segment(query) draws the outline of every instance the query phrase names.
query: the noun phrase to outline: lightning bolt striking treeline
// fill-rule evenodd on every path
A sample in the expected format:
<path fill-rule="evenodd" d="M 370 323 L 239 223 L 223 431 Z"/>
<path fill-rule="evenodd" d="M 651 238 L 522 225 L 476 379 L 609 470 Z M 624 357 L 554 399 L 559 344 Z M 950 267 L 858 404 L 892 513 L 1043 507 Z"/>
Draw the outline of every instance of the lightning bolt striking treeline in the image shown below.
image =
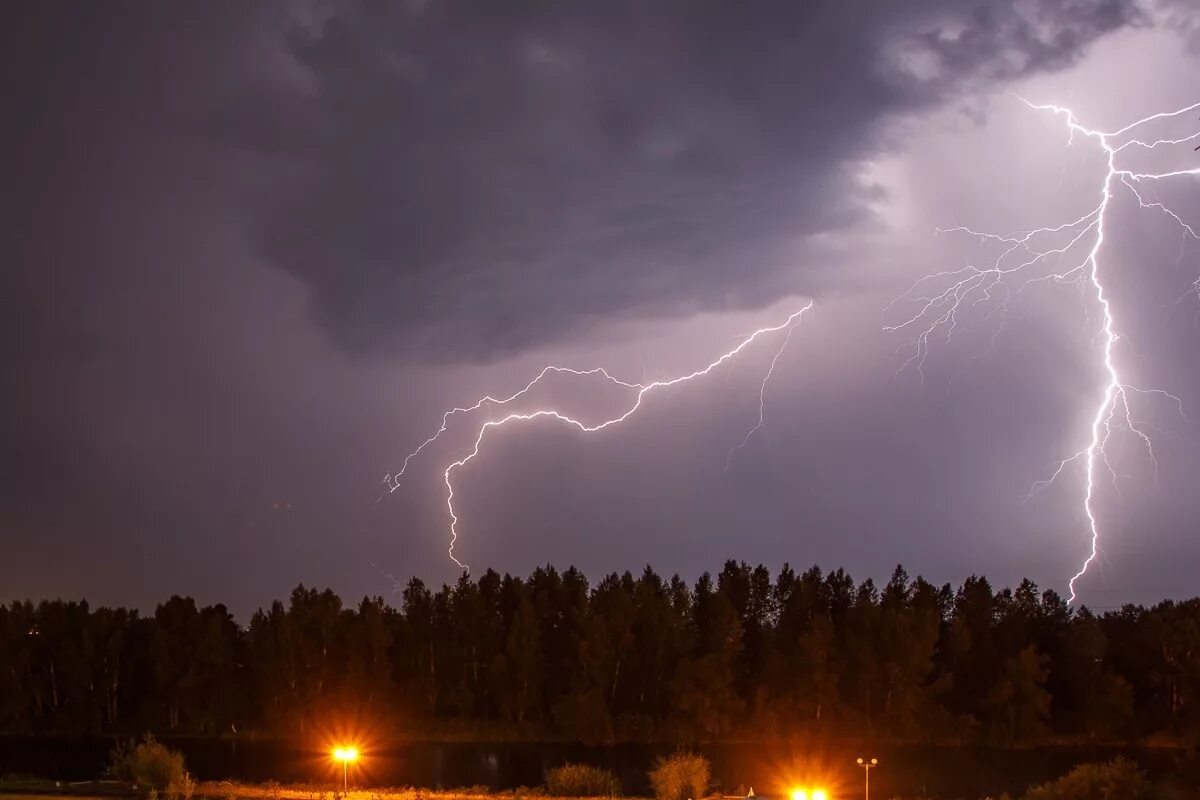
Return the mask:
<path fill-rule="evenodd" d="M 1031 109 L 1050 112 L 1063 118 L 1068 129 L 1068 147 L 1077 134 L 1095 142 L 1103 154 L 1106 167 L 1096 204 L 1079 218 L 1064 223 L 1003 235 L 958 227 L 938 232 L 963 233 L 999 247 L 999 256 L 982 266 L 972 265 L 923 277 L 896 301 L 915 301 L 917 312 L 897 323 L 883 326 L 887 332 L 917 330 L 910 354 L 899 369 L 915 368 L 921 377 L 932 339 L 950 340 L 965 314 L 979 306 L 987 310 L 986 318 L 998 317 L 991 341 L 1001 332 L 1012 300 L 1032 284 L 1041 282 L 1076 283 L 1100 310 L 1100 339 L 1105 380 L 1092 409 L 1089 440 L 1077 451 L 1060 462 L 1047 479 L 1034 483 L 1031 495 L 1055 481 L 1071 463 L 1083 461 L 1085 475 L 1082 507 L 1088 523 L 1089 553 L 1068 584 L 1072 604 L 1078 595 L 1076 585 L 1099 555 L 1099 525 L 1095 508 L 1098 471 L 1103 470 L 1116 482 L 1116 476 L 1106 450 L 1115 431 L 1126 430 L 1143 446 L 1157 473 L 1157 465 L 1147 424 L 1134 419 L 1130 397 L 1153 396 L 1169 399 L 1182 416 L 1181 399 L 1163 390 L 1138 388 L 1123 380 L 1115 352 L 1120 341 L 1111 299 L 1102 280 L 1101 256 L 1108 232 L 1111 202 L 1117 191 L 1127 191 L 1141 208 L 1159 211 L 1179 226 L 1183 239 L 1200 240 L 1200 234 L 1178 214 L 1145 191 L 1145 183 L 1200 175 L 1200 167 L 1159 172 L 1137 172 L 1119 165 L 1119 155 L 1130 147 L 1147 150 L 1194 141 L 1200 132 L 1177 138 L 1140 139 L 1137 132 L 1151 122 L 1175 118 L 1200 108 L 1200 102 L 1174 111 L 1152 114 L 1115 131 L 1107 132 L 1084 127 L 1070 109 L 1052 104 L 1036 105 L 1022 99 Z M 1200 292 L 1200 278 L 1190 285 L 1189 293 Z"/>
<path fill-rule="evenodd" d="M 742 441 L 730 451 L 727 467 L 734 452 L 746 444 L 755 431 L 762 428 L 766 387 L 789 340 L 792 331 L 812 305 L 810 301 L 778 325 L 760 328 L 744 337 L 737 345 L 702 368 L 670 379 L 641 383 L 622 381 L 601 367 L 583 370 L 553 365 L 546 366 L 520 390 L 506 397 L 498 398 L 486 395 L 470 406 L 457 407 L 444 412 L 441 425 L 437 431 L 406 456 L 399 470 L 384 478 L 388 493 L 395 491 L 414 458 L 441 438 L 448 430 L 452 417 L 479 411 L 484 408 L 500 409 L 525 396 L 552 374 L 564 374 L 579 377 L 598 377 L 610 384 L 630 392 L 630 402 L 621 413 L 600 422 L 590 424 L 555 408 L 540 408 L 529 411 L 513 412 L 487 419 L 478 426 L 470 451 L 466 455 L 451 462 L 444 468 L 443 475 L 446 492 L 446 505 L 450 521 L 448 556 L 459 568 L 467 569 L 468 565 L 457 558 L 454 552 L 458 536 L 459 517 L 455 508 L 454 474 L 477 456 L 489 431 L 514 423 L 548 419 L 575 428 L 584 433 L 594 433 L 620 424 L 640 410 L 645 396 L 654 391 L 684 383 L 707 375 L 719 366 L 734 358 L 757 340 L 774 333 L 784 333 L 782 343 L 772 359 L 760 387 L 758 421 Z"/>

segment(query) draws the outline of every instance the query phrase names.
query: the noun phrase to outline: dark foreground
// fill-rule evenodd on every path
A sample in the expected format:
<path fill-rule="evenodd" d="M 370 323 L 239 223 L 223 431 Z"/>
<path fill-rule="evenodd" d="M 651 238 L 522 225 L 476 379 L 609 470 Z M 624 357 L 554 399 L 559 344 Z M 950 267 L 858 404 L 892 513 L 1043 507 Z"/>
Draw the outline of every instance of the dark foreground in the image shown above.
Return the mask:
<path fill-rule="evenodd" d="M 1176 748 L 1046 747 L 1019 749 L 971 747 L 892 746 L 863 751 L 847 746 L 778 745 L 726 745 L 698 748 L 711 759 L 718 791 L 743 795 L 751 786 L 761 795 L 777 794 L 788 784 L 814 774 L 842 790 L 838 796 L 858 796 L 862 777 L 853 760 L 860 755 L 880 758 L 880 767 L 872 773 L 872 794 L 878 797 L 971 798 L 1023 793 L 1029 786 L 1056 778 L 1078 763 L 1109 760 L 1121 754 L 1138 762 L 1152 778 L 1188 787 L 1200 785 L 1200 759 L 1195 752 Z M 558 744 L 457 742 L 453 743 L 413 743 L 368 751 L 352 780 L 364 786 L 411 786 L 432 789 L 475 787 L 504 791 L 541 785 L 547 770 L 569 761 L 603 766 L 618 774 L 625 794 L 649 796 L 647 773 L 657 756 L 671 752 L 669 748 L 639 745 L 589 747 Z M 201 781 L 327 783 L 336 778 L 327 751 L 286 740 L 178 739 L 164 740 L 185 755 L 188 769 Z M 102 773 L 114 740 L 101 738 L 0 737 L 0 775 L 30 775 L 62 781 L 89 781 Z"/>

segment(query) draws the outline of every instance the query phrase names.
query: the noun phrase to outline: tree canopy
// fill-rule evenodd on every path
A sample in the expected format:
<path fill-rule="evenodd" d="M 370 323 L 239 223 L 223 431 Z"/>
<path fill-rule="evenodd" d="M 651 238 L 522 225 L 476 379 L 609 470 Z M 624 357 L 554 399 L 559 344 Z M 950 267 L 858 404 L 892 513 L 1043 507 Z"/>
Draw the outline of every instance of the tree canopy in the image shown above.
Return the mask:
<path fill-rule="evenodd" d="M 335 593 L 300 586 L 240 627 L 223 605 L 199 607 L 189 598 L 171 597 L 150 615 L 68 601 L 15 602 L 0 608 L 0 731 L 27 733 L 251 733 L 297 737 L 346 717 L 411 735 L 559 739 L 592 743 L 623 741 L 715 741 L 800 735 L 922 742 L 1200 741 L 1200 599 L 1093 613 L 1025 580 L 1015 589 L 996 590 L 981 576 L 938 587 L 897 567 L 887 585 L 855 581 L 842 570 L 778 571 L 729 560 L 715 578 L 705 573 L 693 584 L 653 572 L 610 574 L 593 585 L 576 569 L 539 568 L 526 578 L 488 572 L 433 590 L 414 577 L 399 595 L 399 609 L 375 596 L 348 607 Z"/>

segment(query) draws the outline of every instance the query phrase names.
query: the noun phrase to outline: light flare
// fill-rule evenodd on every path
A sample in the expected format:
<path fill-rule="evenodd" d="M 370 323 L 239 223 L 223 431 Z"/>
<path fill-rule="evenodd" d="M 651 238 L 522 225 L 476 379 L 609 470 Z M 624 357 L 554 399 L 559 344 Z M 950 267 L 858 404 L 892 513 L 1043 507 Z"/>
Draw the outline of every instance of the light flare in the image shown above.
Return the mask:
<path fill-rule="evenodd" d="M 1082 507 L 1088 522 L 1090 545 L 1088 555 L 1068 582 L 1070 604 L 1078 598 L 1076 585 L 1099 555 L 1100 528 L 1095 507 L 1099 470 L 1106 471 L 1116 487 L 1117 474 L 1109 460 L 1107 448 L 1115 430 L 1128 430 L 1145 449 L 1157 477 L 1158 465 L 1148 431 L 1154 427 L 1133 417 L 1130 395 L 1151 395 L 1169 399 L 1184 419 L 1182 400 L 1165 390 L 1140 388 L 1123 381 L 1114 351 L 1124 339 L 1118 332 L 1111 300 L 1102 280 L 1100 257 L 1106 238 L 1110 204 L 1116 191 L 1126 188 L 1141 208 L 1160 211 L 1180 227 L 1182 237 L 1200 240 L 1196 229 L 1158 199 L 1146 200 L 1138 183 L 1200 175 L 1200 167 L 1159 172 L 1137 172 L 1118 165 L 1118 153 L 1132 147 L 1148 150 L 1187 143 L 1200 137 L 1200 133 L 1148 141 L 1136 137 L 1136 130 L 1153 121 L 1174 118 L 1200 107 L 1200 103 L 1145 117 L 1115 131 L 1105 132 L 1084 127 L 1069 108 L 1052 104 L 1035 104 L 1020 98 L 1030 109 L 1050 112 L 1066 120 L 1069 147 L 1077 134 L 1095 142 L 1104 154 L 1105 174 L 1099 185 L 1099 202 L 1083 216 L 1065 223 L 999 236 L 962 227 L 937 232 L 964 233 L 1001 246 L 1000 256 L 982 266 L 967 265 L 961 269 L 934 273 L 919 280 L 887 308 L 903 301 L 915 301 L 917 312 L 897 323 L 883 326 L 886 332 L 917 331 L 909 356 L 897 372 L 913 367 L 924 381 L 923 367 L 933 338 L 949 341 L 960 321 L 960 315 L 982 304 L 991 305 L 986 318 L 999 317 L 991 341 L 1004 329 L 1009 302 L 1031 284 L 1051 281 L 1061 283 L 1074 282 L 1092 295 L 1102 319 L 1097 337 L 1102 340 L 1102 362 L 1105 378 L 1091 415 L 1090 438 L 1082 448 L 1060 462 L 1048 478 L 1034 483 L 1026 500 L 1055 481 L 1072 462 L 1083 461 L 1086 469 Z M 1199 277 L 1183 297 L 1200 291 Z M 1068 268 L 1053 268 L 1050 262 L 1061 263 L 1065 258 Z"/>
<path fill-rule="evenodd" d="M 779 359 L 788 343 L 793 329 L 814 303 L 810 300 L 778 325 L 760 328 L 742 338 L 737 345 L 702 368 L 673 378 L 645 383 L 634 383 L 618 379 L 602 368 L 582 370 L 552 365 L 546 366 L 520 390 L 506 397 L 497 399 L 488 394 L 469 406 L 457 407 L 444 412 L 440 428 L 405 457 L 400 469 L 395 473 L 385 477 L 386 493 L 394 492 L 414 458 L 445 434 L 454 415 L 476 412 L 485 407 L 503 407 L 529 393 L 550 374 L 568 374 L 574 376 L 598 376 L 611 384 L 632 391 L 631 403 L 619 414 L 597 423 L 590 424 L 555 408 L 541 408 L 536 410 L 510 413 L 498 418 L 486 420 L 479 425 L 472 447 L 466 455 L 451 462 L 444 468 L 443 478 L 446 489 L 446 505 L 450 521 L 448 555 L 455 564 L 466 571 L 469 567 L 454 555 L 460 519 L 455 508 L 454 473 L 477 457 L 489 431 L 514 423 L 548 419 L 575 428 L 583 433 L 594 433 L 620 424 L 640 410 L 645 395 L 656 390 L 670 387 L 706 376 L 716 368 L 734 358 L 757 340 L 774 333 L 785 332 L 783 339 L 771 362 L 760 388 L 759 420 L 740 444 L 732 449 L 727 460 L 727 469 L 734 452 L 742 447 L 763 424 L 765 390 Z"/>

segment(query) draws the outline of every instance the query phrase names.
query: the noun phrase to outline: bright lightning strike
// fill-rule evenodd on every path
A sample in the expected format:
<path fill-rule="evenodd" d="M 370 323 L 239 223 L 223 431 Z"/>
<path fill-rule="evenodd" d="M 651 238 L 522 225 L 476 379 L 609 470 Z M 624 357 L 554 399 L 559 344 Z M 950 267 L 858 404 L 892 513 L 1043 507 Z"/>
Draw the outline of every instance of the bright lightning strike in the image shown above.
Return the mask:
<path fill-rule="evenodd" d="M 646 383 L 633 383 L 616 378 L 603 368 L 581 370 L 551 365 L 545 367 L 524 387 L 507 397 L 497 398 L 488 395 L 469 406 L 452 408 L 444 413 L 440 428 L 407 456 L 396 473 L 385 478 L 388 493 L 395 491 L 414 458 L 445 434 L 453 416 L 479 411 L 484 407 L 501 408 L 525 396 L 551 374 L 565 374 L 579 377 L 596 375 L 612 385 L 631 391 L 631 402 L 620 414 L 591 425 L 555 408 L 543 408 L 530 411 L 509 413 L 501 417 L 488 419 L 479 425 L 470 451 L 464 456 L 451 462 L 444 468 L 443 475 L 446 492 L 446 505 L 450 521 L 448 555 L 453 562 L 465 570 L 469 566 L 457 558 L 454 552 L 458 536 L 459 517 L 455 508 L 454 474 L 477 456 L 489 431 L 514 423 L 548 419 L 573 427 L 584 433 L 592 433 L 618 425 L 637 413 L 648 393 L 706 376 L 716 368 L 734 358 L 757 340 L 775 333 L 785 333 L 760 387 L 758 422 L 740 443 L 730 451 L 726 469 L 735 451 L 744 446 L 763 423 L 765 391 L 768 383 L 796 325 L 814 303 L 810 301 L 778 325 L 760 328 L 746 336 L 732 349 L 722 354 L 703 368 L 674 378 Z"/>
<path fill-rule="evenodd" d="M 1056 480 L 1070 464 L 1082 461 L 1086 470 L 1082 505 L 1088 522 L 1090 545 L 1088 556 L 1068 582 L 1071 604 L 1077 597 L 1076 585 L 1099 555 L 1099 526 L 1095 509 L 1098 471 L 1104 470 L 1116 485 L 1117 474 L 1109 460 L 1107 447 L 1115 431 L 1125 429 L 1144 447 L 1157 475 L 1157 465 L 1147 424 L 1133 418 L 1130 396 L 1149 395 L 1169 398 L 1182 415 L 1182 402 L 1174 395 L 1158 389 L 1140 389 L 1122 380 L 1115 352 L 1122 338 L 1117 329 L 1112 304 L 1101 278 L 1101 254 L 1108 232 L 1110 203 L 1117 191 L 1127 190 L 1142 208 L 1163 213 L 1179 226 L 1182 237 L 1200 240 L 1197 229 L 1157 199 L 1147 200 L 1145 183 L 1200 176 L 1200 167 L 1159 172 L 1138 172 L 1120 167 L 1118 156 L 1129 147 L 1144 150 L 1189 143 L 1200 137 L 1200 133 L 1175 138 L 1146 141 L 1137 137 L 1137 131 L 1152 121 L 1171 119 L 1200 108 L 1200 103 L 1145 117 L 1115 131 L 1105 132 L 1084 127 L 1069 108 L 1050 104 L 1036 105 L 1021 98 L 1030 109 L 1050 112 L 1063 118 L 1069 131 L 1068 146 L 1077 134 L 1095 142 L 1104 154 L 1106 171 L 1098 186 L 1099 201 L 1085 215 L 1065 223 L 1004 235 L 983 233 L 960 226 L 944 232 L 965 233 L 1000 248 L 1000 255 L 984 266 L 969 265 L 961 269 L 937 273 L 921 279 L 896 301 L 915 301 L 918 310 L 899 323 L 885 326 L 886 332 L 917 331 L 910 355 L 899 370 L 914 367 L 921 377 L 932 339 L 950 340 L 965 313 L 981 305 L 998 319 L 992 341 L 1004 326 L 1009 302 L 1031 284 L 1042 282 L 1076 283 L 1082 292 L 1090 295 L 1100 312 L 1103 368 L 1106 378 L 1091 415 L 1090 438 L 1077 452 L 1062 461 L 1048 478 L 1032 485 L 1031 496 Z M 1200 278 L 1189 291 L 1200 292 Z"/>

